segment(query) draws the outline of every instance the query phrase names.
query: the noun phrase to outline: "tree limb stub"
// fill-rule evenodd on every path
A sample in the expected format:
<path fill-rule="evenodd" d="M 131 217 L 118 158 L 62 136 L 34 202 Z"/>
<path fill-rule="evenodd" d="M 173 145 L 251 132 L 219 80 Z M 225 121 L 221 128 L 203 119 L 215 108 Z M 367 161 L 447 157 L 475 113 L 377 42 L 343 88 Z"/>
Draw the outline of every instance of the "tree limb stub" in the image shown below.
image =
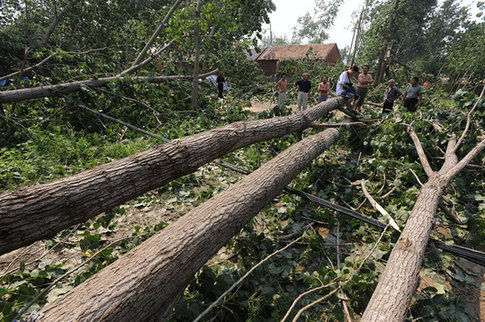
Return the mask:
<path fill-rule="evenodd" d="M 106 86 L 110 81 L 123 80 L 126 78 L 123 77 L 114 76 L 116 77 L 107 77 L 96 79 L 78 81 L 54 85 L 36 87 L 13 90 L 5 91 L 0 91 L 0 103 L 6 103 L 13 102 L 46 97 L 60 97 L 79 90 L 84 86 L 95 88 Z M 160 83 L 165 81 L 180 80 L 192 80 L 192 76 L 176 75 L 174 76 L 163 76 L 157 77 L 145 76 L 133 77 L 127 78 L 131 81 L 137 82 Z M 201 78 L 205 78 L 218 72 L 218 69 L 198 76 Z"/>
<path fill-rule="evenodd" d="M 175 301 L 198 270 L 208 260 L 236 234 L 295 177 L 312 162 L 315 158 L 336 141 L 339 136 L 339 130 L 329 129 L 307 138 L 295 144 L 255 171 L 251 174 L 191 211 L 166 228 L 144 242 L 135 249 L 101 271 L 66 295 L 42 310 L 46 321 L 92 320 L 101 321 L 123 321 L 167 319 L 171 312 Z"/>
<path fill-rule="evenodd" d="M 88 170 L 81 173 L 52 182 L 5 193 L 0 195 L 0 255 L 39 240 L 51 237 L 63 229 L 86 220 L 147 192 L 160 187 L 175 179 L 192 172 L 204 164 L 235 150 L 248 145 L 300 131 L 310 126 L 311 123 L 344 103 L 342 98 L 335 98 L 320 104 L 302 113 L 290 116 L 247 122 L 239 122 L 176 140 L 141 153 Z"/>

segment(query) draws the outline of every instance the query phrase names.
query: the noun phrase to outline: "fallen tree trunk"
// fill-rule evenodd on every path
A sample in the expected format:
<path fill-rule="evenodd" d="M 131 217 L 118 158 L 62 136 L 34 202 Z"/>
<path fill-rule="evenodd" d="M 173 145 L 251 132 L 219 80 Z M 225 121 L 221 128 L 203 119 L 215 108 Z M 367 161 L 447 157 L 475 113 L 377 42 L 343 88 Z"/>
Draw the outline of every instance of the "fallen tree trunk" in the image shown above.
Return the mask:
<path fill-rule="evenodd" d="M 316 135 L 307 138 L 289 148 L 245 178 L 191 211 L 163 230 L 156 234 L 127 254 L 95 275 L 62 298 L 44 308 L 41 313 L 45 315 L 43 321 L 64 321 L 81 320 L 104 321 L 157 321 L 167 319 L 180 295 L 198 270 L 208 260 L 236 234 L 296 176 L 320 154 L 337 140 L 340 131 L 334 129 L 329 129 Z"/>
<path fill-rule="evenodd" d="M 248 122 L 240 122 L 176 140 L 141 153 L 85 171 L 76 175 L 45 184 L 20 189 L 0 195 L 0 254 L 13 250 L 39 240 L 51 237 L 63 229 L 86 220 L 151 190 L 158 188 L 175 179 L 192 172 L 204 164 L 239 148 L 262 141 L 278 137 L 307 128 L 311 123 L 344 103 L 342 98 L 334 98 L 296 115 Z"/>
<path fill-rule="evenodd" d="M 124 76 L 116 76 L 112 77 L 107 77 L 96 79 L 78 81 L 54 85 L 36 87 L 5 91 L 0 91 L 0 104 L 3 103 L 15 102 L 32 99 L 47 97 L 61 97 L 79 90 L 83 87 L 96 88 L 106 86 L 110 81 L 121 80 L 125 80 Z M 160 83 L 165 81 L 178 80 L 192 80 L 193 76 L 175 75 L 173 76 L 168 76 L 152 77 L 148 76 L 130 77 L 129 82 L 137 82 Z M 218 72 L 215 70 L 208 73 L 199 75 L 199 78 L 204 78 Z"/>
<path fill-rule="evenodd" d="M 361 321 L 402 321 L 408 308 L 418 283 L 419 272 L 424 258 L 424 253 L 434 221 L 434 217 L 440 200 L 446 187 L 456 174 L 475 156 L 485 148 L 485 139 L 464 157 L 459 163 L 456 154 L 457 145 L 455 136 L 449 141 L 444 163 L 439 172 L 433 172 L 427 160 L 418 138 L 409 127 L 409 131 L 415 142 L 421 162 L 429 178 L 428 182 L 424 184 L 414 207 L 403 231 L 392 251 L 384 271 L 365 311 Z"/>

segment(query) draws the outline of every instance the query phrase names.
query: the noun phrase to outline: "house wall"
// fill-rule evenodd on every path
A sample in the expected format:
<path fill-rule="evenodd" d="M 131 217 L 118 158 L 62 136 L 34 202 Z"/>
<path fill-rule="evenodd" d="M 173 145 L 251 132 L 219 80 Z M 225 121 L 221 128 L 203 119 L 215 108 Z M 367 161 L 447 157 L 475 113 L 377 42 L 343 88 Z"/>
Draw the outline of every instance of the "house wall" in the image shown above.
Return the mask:
<path fill-rule="evenodd" d="M 276 74 L 277 69 L 277 65 L 278 61 L 276 60 L 259 60 L 258 62 L 260 67 L 265 75 L 272 75 Z"/>
<path fill-rule="evenodd" d="M 339 60 L 340 62 L 341 58 L 338 50 L 337 47 L 334 46 L 329 53 L 327 57 L 327 58 L 326 62 L 332 65 L 335 65 Z"/>

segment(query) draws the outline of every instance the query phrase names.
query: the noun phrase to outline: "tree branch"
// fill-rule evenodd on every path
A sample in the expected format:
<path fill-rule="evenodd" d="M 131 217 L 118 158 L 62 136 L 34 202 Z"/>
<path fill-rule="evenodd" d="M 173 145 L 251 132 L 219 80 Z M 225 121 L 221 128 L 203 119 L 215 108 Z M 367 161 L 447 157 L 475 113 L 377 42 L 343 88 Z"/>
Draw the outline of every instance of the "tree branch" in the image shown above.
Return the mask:
<path fill-rule="evenodd" d="M 407 131 L 411 137 L 414 143 L 419 157 L 422 165 L 428 177 L 432 176 L 434 173 L 428 161 L 423 148 L 420 141 L 418 137 L 414 131 L 411 123 L 411 125 L 408 126 Z"/>
<path fill-rule="evenodd" d="M 331 282 L 325 285 L 322 284 L 321 286 L 313 288 L 302 293 L 295 299 L 290 307 L 287 311 L 281 322 L 284 322 L 289 316 L 291 312 L 294 308 L 298 302 L 302 298 L 306 295 L 307 295 L 320 290 L 331 286 L 337 283 L 335 282 L 337 278 L 334 278 Z"/>
<path fill-rule="evenodd" d="M 292 321 L 295 322 L 297 322 L 303 312 L 305 311 L 326 299 L 330 297 L 334 294 L 340 289 L 338 288 L 335 289 L 326 295 L 318 299 L 302 308 L 298 311 L 296 315 Z"/>
<path fill-rule="evenodd" d="M 467 121 L 466 126 L 464 131 L 460 137 L 453 150 L 453 152 L 455 152 L 456 153 L 469 129 L 471 121 L 471 115 L 481 100 L 483 96 L 485 89 L 485 84 L 482 89 L 481 93 L 478 99 L 471 110 L 467 113 Z"/>
<path fill-rule="evenodd" d="M 61 20 L 67 11 L 68 8 L 73 6 L 80 0 L 71 0 L 71 2 L 65 7 L 62 10 L 52 21 L 48 29 L 44 35 L 41 43 L 41 47 L 44 47 L 47 43 L 49 39 L 55 28 Z"/>
<path fill-rule="evenodd" d="M 446 173 L 444 177 L 446 180 L 450 180 L 460 171 L 477 155 L 485 148 L 485 139 L 484 139 L 476 146 L 460 161 L 452 168 Z"/>
<path fill-rule="evenodd" d="M 145 46 L 139 54 L 137 58 L 134 62 L 132 66 L 139 65 L 142 60 L 145 56 L 148 50 L 153 44 L 158 36 L 164 28 L 168 21 L 171 17 L 180 3 L 182 1 L 180 0 L 176 0 L 176 1 L 159 26 Z"/>
<path fill-rule="evenodd" d="M 127 69 L 115 76 L 120 77 L 122 77 L 133 73 L 150 62 L 154 59 L 174 43 L 174 42 L 173 38 L 169 43 L 153 54 L 148 58 L 142 62 L 136 65 L 134 65 Z"/>
<path fill-rule="evenodd" d="M 363 122 L 349 122 L 347 123 L 312 123 L 311 127 L 315 129 L 319 129 L 332 128 L 346 126 L 357 126 L 355 125 L 362 126 L 366 126 L 367 124 Z"/>
<path fill-rule="evenodd" d="M 13 102 L 45 97 L 61 97 L 73 92 L 79 90 L 84 86 L 95 88 L 106 86 L 109 81 L 121 80 L 124 77 L 104 77 L 106 78 L 93 79 L 46 86 L 28 88 L 5 91 L 0 91 L 0 103 Z M 153 77 L 149 76 L 141 77 L 134 77 L 130 79 L 139 82 L 160 83 L 165 81 L 178 80 L 191 80 L 193 76 L 177 75 L 172 76 L 167 76 Z M 198 75 L 201 79 L 218 72 L 217 68 L 216 70 L 204 74 Z"/>
<path fill-rule="evenodd" d="M 276 251 L 269 255 L 253 267 L 243 276 L 227 290 L 215 301 L 205 310 L 192 322 L 195 322 L 200 321 L 203 316 L 204 316 L 215 306 L 228 294 L 237 286 L 243 282 L 254 270 L 260 266 L 265 262 L 275 255 L 279 253 L 288 248 L 303 238 L 304 237 L 299 237 L 284 247 Z"/>
<path fill-rule="evenodd" d="M 386 210 L 376 202 L 372 196 L 370 195 L 365 186 L 365 180 L 361 180 L 361 186 L 364 193 L 368 200 L 375 209 L 376 209 L 383 215 L 387 218 L 390 225 L 395 229 L 400 232 L 401 232 L 400 228 L 394 220 Z"/>

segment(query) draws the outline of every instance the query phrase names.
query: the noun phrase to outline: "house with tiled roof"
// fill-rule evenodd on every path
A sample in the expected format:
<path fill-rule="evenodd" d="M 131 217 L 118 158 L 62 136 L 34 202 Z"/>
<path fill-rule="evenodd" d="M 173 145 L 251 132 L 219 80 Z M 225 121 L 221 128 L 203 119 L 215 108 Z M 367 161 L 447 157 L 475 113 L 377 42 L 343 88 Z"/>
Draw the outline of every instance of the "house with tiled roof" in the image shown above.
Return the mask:
<path fill-rule="evenodd" d="M 295 59 L 300 59 L 308 57 L 315 59 L 320 59 L 325 63 L 333 65 L 340 61 L 341 57 L 336 43 L 329 44 L 318 44 L 296 45 L 277 46 L 265 48 L 255 59 L 259 64 L 265 75 L 274 75 L 278 70 L 281 63 L 288 60 Z"/>

